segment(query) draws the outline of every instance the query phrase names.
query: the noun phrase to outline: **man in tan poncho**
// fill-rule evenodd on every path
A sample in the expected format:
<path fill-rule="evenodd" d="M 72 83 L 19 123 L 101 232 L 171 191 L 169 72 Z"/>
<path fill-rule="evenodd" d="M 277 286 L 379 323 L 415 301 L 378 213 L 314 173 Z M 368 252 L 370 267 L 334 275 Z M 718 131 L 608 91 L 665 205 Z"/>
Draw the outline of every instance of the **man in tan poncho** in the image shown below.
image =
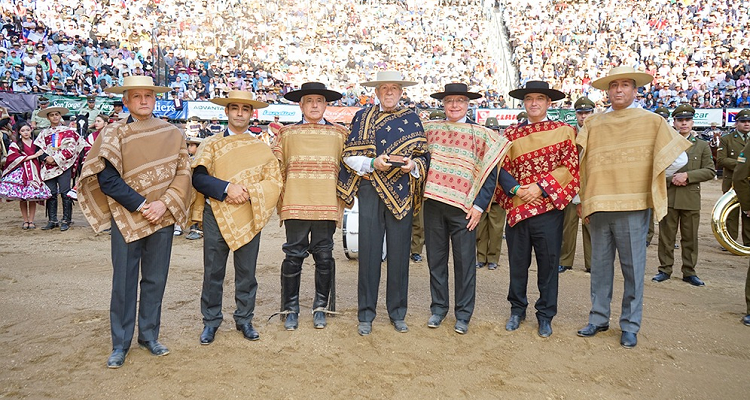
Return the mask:
<path fill-rule="evenodd" d="M 234 314 L 236 328 L 248 340 L 259 340 L 259 335 L 252 325 L 257 288 L 256 264 L 260 242 L 260 232 L 273 214 L 282 186 L 282 182 L 278 163 L 267 144 L 247 133 L 254 109 L 268 107 L 267 103 L 255 101 L 251 92 L 235 90 L 229 92 L 228 98 L 214 98 L 211 102 L 224 106 L 228 119 L 228 127 L 224 132 L 205 139 L 200 146 L 193 162 L 193 185 L 197 192 L 195 196 L 191 214 L 191 220 L 203 223 L 204 241 L 204 278 L 201 299 L 201 308 L 204 326 L 200 339 L 202 345 L 213 343 L 217 329 L 223 321 L 222 308 L 223 283 L 226 271 L 226 264 L 230 249 L 234 253 L 236 310 Z"/>
<path fill-rule="evenodd" d="M 579 214 L 590 226 L 592 249 L 591 274 L 591 296 L 592 304 L 588 324 L 578 332 L 578 336 L 589 337 L 608 329 L 614 272 L 614 258 L 617 251 L 625 281 L 620 322 L 622 332 L 620 343 L 625 348 L 635 348 L 642 317 L 644 280 L 646 257 L 646 239 L 652 208 L 657 222 L 667 214 L 667 179 L 688 162 L 684 151 L 691 145 L 668 125 L 666 120 L 655 114 L 636 107 L 634 101 L 638 87 L 652 82 L 652 75 L 637 72 L 631 67 L 615 67 L 608 75 L 593 82 L 594 87 L 608 92 L 611 107 L 605 112 L 588 117 L 577 137 L 577 143 L 580 147 L 580 170 L 581 184 Z"/>
<path fill-rule="evenodd" d="M 155 93 L 167 92 L 168 88 L 154 86 L 151 77 L 135 76 L 125 78 L 123 86 L 106 89 L 112 93 L 123 94 L 123 101 L 130 109 L 130 118 L 108 125 L 94 143 L 83 166 L 79 187 L 79 200 L 83 213 L 96 232 L 111 228 L 113 275 L 110 317 L 113 350 L 107 362 L 108 368 L 120 368 L 123 364 L 131 343 L 135 327 L 139 269 L 141 274 L 138 319 L 139 332 L 138 343 L 158 357 L 169 353 L 167 347 L 158 342 L 161 308 L 169 267 L 174 223 L 185 224 L 190 195 L 190 165 L 184 137 L 177 128 L 152 116 L 156 100 Z"/>
<path fill-rule="evenodd" d="M 342 98 L 341 94 L 326 88 L 324 84 L 317 82 L 303 83 L 300 89 L 287 93 L 284 97 L 288 100 L 299 103 L 304 119 L 299 123 L 281 128 L 272 150 L 280 162 L 284 181 L 284 189 L 278 205 L 279 216 L 285 227 L 286 241 L 282 248 L 286 256 L 281 266 L 282 312 L 286 312 L 285 329 L 294 331 L 298 326 L 299 302 L 299 291 L 303 260 L 311 253 L 315 262 L 315 294 L 313 302 L 313 326 L 319 330 L 326 326 L 326 316 L 335 268 L 333 253 L 333 236 L 343 214 L 343 202 L 337 198 L 336 188 L 343 146 L 349 132 L 344 127 L 330 123 L 323 118 L 327 103 Z"/>

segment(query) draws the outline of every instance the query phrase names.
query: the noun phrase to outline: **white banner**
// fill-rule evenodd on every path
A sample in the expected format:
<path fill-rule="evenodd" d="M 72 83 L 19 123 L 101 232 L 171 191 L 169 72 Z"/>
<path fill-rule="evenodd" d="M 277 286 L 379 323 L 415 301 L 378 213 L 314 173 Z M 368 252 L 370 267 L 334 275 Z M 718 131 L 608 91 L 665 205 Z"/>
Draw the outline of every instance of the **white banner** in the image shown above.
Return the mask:
<path fill-rule="evenodd" d="M 498 109 L 480 108 L 476 110 L 476 122 L 481 125 L 484 125 L 488 117 L 493 117 L 497 118 L 499 125 L 505 127 L 509 126 L 513 123 L 517 122 L 517 115 L 525 110 L 521 109 Z"/>
<path fill-rule="evenodd" d="M 723 109 L 696 109 L 693 120 L 694 120 L 694 127 L 710 127 L 712 122 L 715 122 L 718 126 L 722 126 L 723 116 Z M 670 113 L 675 110 L 671 109 Z"/>
<path fill-rule="evenodd" d="M 273 104 L 265 108 L 254 110 L 253 118 L 265 122 L 270 122 L 274 121 L 274 117 L 278 115 L 280 118 L 280 122 L 287 123 L 295 123 L 302 120 L 302 114 L 298 105 L 285 105 Z M 208 120 L 215 118 L 222 121 L 226 121 L 227 117 L 224 111 L 224 106 L 217 105 L 210 102 L 200 101 L 190 101 L 184 103 L 188 111 L 187 116 L 190 117 L 196 116 L 203 120 Z"/>

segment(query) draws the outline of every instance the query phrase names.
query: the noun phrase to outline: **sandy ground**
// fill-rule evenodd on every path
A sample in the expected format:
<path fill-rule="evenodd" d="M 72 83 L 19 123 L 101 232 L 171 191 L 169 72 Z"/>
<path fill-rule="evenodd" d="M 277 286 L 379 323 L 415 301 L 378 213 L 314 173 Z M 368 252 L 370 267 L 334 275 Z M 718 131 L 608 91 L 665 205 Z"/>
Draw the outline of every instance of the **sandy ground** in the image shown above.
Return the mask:
<path fill-rule="evenodd" d="M 95 235 L 76 207 L 73 228 L 67 232 L 22 231 L 17 203 L 0 203 L 0 398 L 99 398 L 128 395 L 132 398 L 326 398 L 648 398 L 747 399 L 750 385 L 750 329 L 739 322 L 745 311 L 743 292 L 748 260 L 721 250 L 711 234 L 708 214 L 721 191 L 718 180 L 704 184 L 704 210 L 700 232 L 699 275 L 708 285 L 698 289 L 681 281 L 679 269 L 672 280 L 658 284 L 649 281 L 657 269 L 655 244 L 648 249 L 644 319 L 637 348 L 628 351 L 620 346 L 618 322 L 623 279 L 616 277 L 611 330 L 585 340 L 575 334 L 586 322 L 589 308 L 589 275 L 583 272 L 581 243 L 574 270 L 560 276 L 559 313 L 553 322 L 554 334 L 549 339 L 539 339 L 533 314 L 516 332 L 506 332 L 508 278 L 506 248 L 497 271 L 478 270 L 477 307 L 467 335 L 453 333 L 454 318 L 450 315 L 439 329 L 426 328 L 430 302 L 426 262 L 411 264 L 408 334 L 396 333 L 388 323 L 382 283 L 379 308 L 372 335 L 363 338 L 357 334 L 356 303 L 357 262 L 345 259 L 339 230 L 336 237 L 338 308 L 342 315 L 330 318 L 326 330 L 314 330 L 309 312 L 302 313 L 300 329 L 287 333 L 278 318 L 266 319 L 279 308 L 279 272 L 284 235 L 275 218 L 263 232 L 257 275 L 260 282 L 255 323 L 262 337 L 258 343 L 245 340 L 233 327 L 233 272 L 230 266 L 225 286 L 224 302 L 225 320 L 212 346 L 201 346 L 197 340 L 202 328 L 199 301 L 202 278 L 202 242 L 176 238 L 165 297 L 160 340 L 172 350 L 169 356 L 157 358 L 134 345 L 123 368 L 111 371 L 104 366 L 111 349 L 108 315 L 111 274 L 108 234 Z M 303 310 L 311 308 L 313 288 L 311 259 L 305 265 L 301 294 Z M 538 295 L 533 283 L 528 290 L 532 305 Z M 35 220 L 40 228 L 44 222 L 42 209 Z"/>

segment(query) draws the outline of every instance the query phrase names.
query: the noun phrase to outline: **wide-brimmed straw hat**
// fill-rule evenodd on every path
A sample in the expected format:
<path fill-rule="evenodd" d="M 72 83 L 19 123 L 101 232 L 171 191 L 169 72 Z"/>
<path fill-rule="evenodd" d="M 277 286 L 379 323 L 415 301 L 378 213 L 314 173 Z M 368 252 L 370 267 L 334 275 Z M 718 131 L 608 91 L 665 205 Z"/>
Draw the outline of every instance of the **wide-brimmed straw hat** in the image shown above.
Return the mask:
<path fill-rule="evenodd" d="M 537 93 L 545 94 L 553 101 L 558 101 L 563 99 L 567 96 L 562 92 L 551 88 L 547 82 L 533 80 L 527 82 L 524 87 L 513 90 L 509 92 L 509 96 L 521 100 L 528 94 Z"/>
<path fill-rule="evenodd" d="M 210 100 L 212 103 L 223 106 L 227 106 L 231 103 L 240 104 L 246 104 L 251 105 L 254 109 L 258 109 L 268 107 L 269 104 L 264 102 L 254 100 L 254 95 L 252 92 L 239 90 L 230 90 L 227 98 L 215 98 Z"/>
<path fill-rule="evenodd" d="M 611 69 L 607 75 L 592 82 L 591 85 L 596 88 L 605 91 L 609 89 L 609 84 L 613 81 L 619 79 L 631 79 L 635 81 L 636 87 L 640 87 L 650 83 L 654 80 L 653 76 L 644 72 L 637 72 L 633 67 L 627 66 L 620 66 Z"/>
<path fill-rule="evenodd" d="M 62 115 L 65 115 L 69 113 L 69 109 L 68 109 L 64 107 L 54 106 L 56 107 L 48 107 L 44 109 L 39 110 L 38 114 L 37 115 L 42 118 L 46 118 L 48 114 L 54 112 L 58 112 Z"/>
<path fill-rule="evenodd" d="M 141 89 L 148 89 L 152 90 L 156 93 L 164 93 L 168 92 L 172 89 L 168 87 L 154 85 L 152 78 L 148 76 L 134 75 L 125 77 L 123 81 L 123 85 L 104 89 L 104 91 L 108 93 L 121 94 L 128 90 Z"/>
<path fill-rule="evenodd" d="M 430 97 L 440 100 L 447 96 L 454 95 L 460 95 L 468 97 L 471 100 L 478 99 L 482 97 L 482 95 L 474 92 L 470 92 L 467 85 L 463 83 L 450 83 L 445 85 L 443 92 L 439 92 L 431 94 Z"/>
<path fill-rule="evenodd" d="M 404 80 L 404 79 L 400 72 L 396 71 L 381 71 L 376 73 L 376 79 L 372 81 L 368 81 L 360 83 L 363 87 L 376 87 L 382 84 L 391 83 L 395 83 L 400 85 L 403 87 L 407 87 L 417 85 L 417 82 Z"/>
<path fill-rule="evenodd" d="M 330 102 L 338 100 L 342 98 L 342 94 L 338 92 L 327 89 L 323 83 L 317 82 L 308 82 L 302 84 L 300 89 L 292 91 L 284 95 L 284 98 L 293 102 L 300 102 L 305 95 L 320 95 L 325 97 L 326 101 Z"/>

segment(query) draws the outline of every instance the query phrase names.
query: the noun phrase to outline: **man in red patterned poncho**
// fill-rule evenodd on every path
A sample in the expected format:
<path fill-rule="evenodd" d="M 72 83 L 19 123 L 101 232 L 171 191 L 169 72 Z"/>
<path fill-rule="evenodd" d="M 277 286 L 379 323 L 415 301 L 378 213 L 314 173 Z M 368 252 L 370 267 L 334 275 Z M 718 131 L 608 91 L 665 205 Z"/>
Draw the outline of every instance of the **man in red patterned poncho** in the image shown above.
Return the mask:
<path fill-rule="evenodd" d="M 523 101 L 528 117 L 527 121 L 506 130 L 504 135 L 514 143 L 500 170 L 499 182 L 503 190 L 498 190 L 498 201 L 507 211 L 506 237 L 508 242 L 510 271 L 510 283 L 508 299 L 511 304 L 511 315 L 506 325 L 508 331 L 516 330 L 525 318 L 528 303 L 526 293 L 532 247 L 536 256 L 538 273 L 537 283 L 540 296 L 535 305 L 539 327 L 538 332 L 541 337 L 548 337 L 552 334 L 551 321 L 557 311 L 558 277 L 558 264 L 562 239 L 563 211 L 579 190 L 578 158 L 573 127 L 561 122 L 550 121 L 547 117 L 547 110 L 553 102 L 563 99 L 565 95 L 541 81 L 529 81 L 524 88 L 513 90 L 508 95 Z"/>

